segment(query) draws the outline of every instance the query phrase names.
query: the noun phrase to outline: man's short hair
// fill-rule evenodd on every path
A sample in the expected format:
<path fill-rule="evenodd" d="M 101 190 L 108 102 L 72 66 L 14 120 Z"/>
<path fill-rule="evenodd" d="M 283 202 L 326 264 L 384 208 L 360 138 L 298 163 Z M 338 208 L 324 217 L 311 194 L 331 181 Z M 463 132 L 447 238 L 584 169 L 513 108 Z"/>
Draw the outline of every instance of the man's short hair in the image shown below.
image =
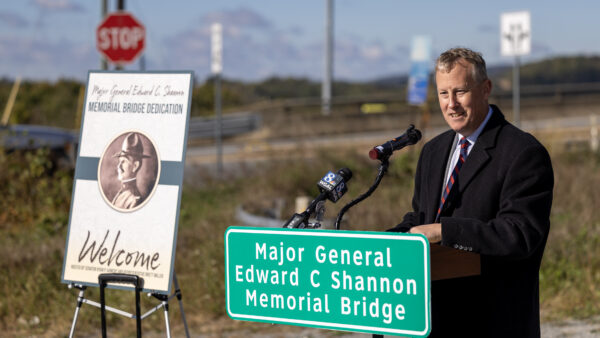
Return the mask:
<path fill-rule="evenodd" d="M 467 48 L 457 47 L 448 50 L 441 54 L 436 61 L 436 65 L 435 67 L 436 71 L 450 72 L 459 61 L 464 60 L 473 65 L 472 70 L 472 78 L 478 84 L 488 79 L 485 60 L 483 59 L 482 54 Z"/>

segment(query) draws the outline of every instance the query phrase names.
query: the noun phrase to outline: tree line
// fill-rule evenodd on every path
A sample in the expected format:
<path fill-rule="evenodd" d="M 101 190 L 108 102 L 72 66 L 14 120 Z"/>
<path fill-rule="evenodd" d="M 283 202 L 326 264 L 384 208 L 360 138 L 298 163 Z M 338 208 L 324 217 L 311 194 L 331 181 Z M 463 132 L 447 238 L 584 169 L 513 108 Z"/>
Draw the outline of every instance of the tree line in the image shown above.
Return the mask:
<path fill-rule="evenodd" d="M 85 83 L 72 79 L 61 79 L 55 82 L 26 80 L 22 82 L 9 121 L 15 124 L 39 124 L 74 129 L 79 127 Z M 224 79 L 222 83 L 222 105 L 225 112 L 242 106 L 264 101 L 295 98 L 319 97 L 321 93 L 321 85 L 319 81 L 305 78 L 281 77 L 272 77 L 258 82 L 247 82 L 230 79 Z M 557 57 L 523 65 L 520 71 L 521 85 L 531 85 L 600 82 L 600 56 L 572 56 L 570 57 Z M 333 96 L 349 96 L 387 93 L 392 94 L 405 95 L 407 75 L 397 75 L 365 82 L 335 81 L 333 85 Z M 208 78 L 203 81 L 196 80 L 192 95 L 192 103 L 191 110 L 192 116 L 209 116 L 213 114 L 214 106 L 214 87 L 212 78 Z M 490 67 L 490 75 L 493 81 L 510 81 L 512 72 L 511 66 Z M 6 104 L 14 80 L 5 78 L 0 80 L 0 109 Z"/>

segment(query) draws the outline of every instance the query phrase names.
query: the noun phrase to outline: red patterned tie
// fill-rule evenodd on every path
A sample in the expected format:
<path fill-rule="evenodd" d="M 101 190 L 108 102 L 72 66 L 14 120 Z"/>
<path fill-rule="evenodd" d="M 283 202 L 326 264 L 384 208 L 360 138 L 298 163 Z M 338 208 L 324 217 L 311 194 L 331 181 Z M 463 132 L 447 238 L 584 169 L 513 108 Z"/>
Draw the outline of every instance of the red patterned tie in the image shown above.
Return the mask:
<path fill-rule="evenodd" d="M 459 172 L 467 156 L 467 151 L 470 144 L 465 137 L 462 137 L 459 142 L 460 148 L 460 152 L 459 159 L 456 164 L 449 179 L 443 192 L 439 207 L 437 213 L 435 222 L 439 222 L 441 212 L 446 201 L 453 186 L 458 179 Z"/>

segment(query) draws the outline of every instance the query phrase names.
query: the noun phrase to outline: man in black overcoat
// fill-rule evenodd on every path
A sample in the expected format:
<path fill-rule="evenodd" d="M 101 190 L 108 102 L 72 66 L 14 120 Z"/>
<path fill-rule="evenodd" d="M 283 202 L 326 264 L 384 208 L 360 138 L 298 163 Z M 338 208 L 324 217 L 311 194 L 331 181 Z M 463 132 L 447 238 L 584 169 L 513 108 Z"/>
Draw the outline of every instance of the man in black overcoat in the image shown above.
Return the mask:
<path fill-rule="evenodd" d="M 532 136 L 507 122 L 498 107 L 487 103 L 493 85 L 487 76 L 485 62 L 480 54 L 465 48 L 453 48 L 441 54 L 436 63 L 436 79 L 437 93 L 444 118 L 451 129 L 434 138 L 424 145 L 418 162 L 412 206 L 413 210 L 405 215 L 403 221 L 391 230 L 424 234 L 432 243 L 481 254 L 481 275 L 432 282 L 432 337 L 540 337 L 539 308 L 539 269 L 550 226 L 549 220 L 554 182 L 551 161 L 546 149 Z"/>

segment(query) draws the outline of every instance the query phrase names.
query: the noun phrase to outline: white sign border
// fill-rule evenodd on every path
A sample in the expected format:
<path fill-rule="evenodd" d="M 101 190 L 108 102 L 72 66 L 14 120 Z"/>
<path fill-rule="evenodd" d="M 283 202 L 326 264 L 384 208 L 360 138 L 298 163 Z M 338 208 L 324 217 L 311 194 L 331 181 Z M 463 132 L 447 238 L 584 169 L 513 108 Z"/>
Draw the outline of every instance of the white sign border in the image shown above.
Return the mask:
<path fill-rule="evenodd" d="M 321 328 L 333 327 L 341 329 L 351 329 L 366 332 L 382 332 L 394 334 L 424 335 L 430 330 L 429 325 L 430 321 L 427 309 L 430 308 L 429 289 L 425 292 L 426 303 L 425 320 L 425 327 L 423 331 L 389 329 L 377 327 L 367 326 L 314 321 L 291 319 L 276 317 L 237 314 L 231 311 L 230 307 L 229 276 L 229 234 L 236 233 L 271 234 L 297 236 L 326 237 L 336 236 L 337 237 L 362 238 L 406 240 L 418 241 L 423 244 L 424 254 L 425 258 L 429 257 L 429 244 L 426 238 L 420 235 L 410 236 L 389 235 L 364 232 L 351 232 L 319 230 L 312 231 L 308 230 L 293 230 L 289 231 L 277 230 L 263 230 L 259 228 L 250 228 L 246 229 L 242 228 L 231 227 L 226 231 L 225 240 L 225 248 L 226 298 L 227 313 L 234 319 L 243 318 L 269 322 L 311 325 Z M 427 265 L 428 259 L 425 259 L 424 274 L 425 281 L 430 280 L 430 276 L 429 266 Z M 429 283 L 426 287 L 430 287 Z"/>

